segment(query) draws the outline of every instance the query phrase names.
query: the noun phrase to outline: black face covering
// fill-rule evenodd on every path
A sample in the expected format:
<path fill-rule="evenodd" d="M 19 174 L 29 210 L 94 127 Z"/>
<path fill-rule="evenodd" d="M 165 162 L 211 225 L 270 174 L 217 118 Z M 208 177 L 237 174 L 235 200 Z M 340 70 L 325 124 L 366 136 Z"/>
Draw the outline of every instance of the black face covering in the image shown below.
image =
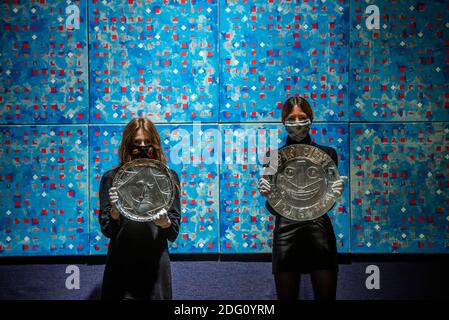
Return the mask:
<path fill-rule="evenodd" d="M 151 145 L 147 146 L 133 146 L 131 147 L 131 151 L 136 150 L 140 151 L 137 153 L 131 153 L 133 159 L 146 159 L 150 158 L 149 153 L 151 154 L 151 150 L 153 149 Z"/>

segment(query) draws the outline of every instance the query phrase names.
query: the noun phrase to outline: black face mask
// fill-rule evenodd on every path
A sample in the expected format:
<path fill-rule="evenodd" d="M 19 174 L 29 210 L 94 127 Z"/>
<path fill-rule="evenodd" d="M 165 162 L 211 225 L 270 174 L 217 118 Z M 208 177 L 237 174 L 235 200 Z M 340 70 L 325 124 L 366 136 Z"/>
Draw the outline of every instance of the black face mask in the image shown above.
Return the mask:
<path fill-rule="evenodd" d="M 153 149 L 151 145 L 147 146 L 133 146 L 131 147 L 131 151 L 136 150 L 140 151 L 137 153 L 131 153 L 133 159 L 146 159 L 150 158 L 149 153 L 151 154 L 151 150 Z"/>

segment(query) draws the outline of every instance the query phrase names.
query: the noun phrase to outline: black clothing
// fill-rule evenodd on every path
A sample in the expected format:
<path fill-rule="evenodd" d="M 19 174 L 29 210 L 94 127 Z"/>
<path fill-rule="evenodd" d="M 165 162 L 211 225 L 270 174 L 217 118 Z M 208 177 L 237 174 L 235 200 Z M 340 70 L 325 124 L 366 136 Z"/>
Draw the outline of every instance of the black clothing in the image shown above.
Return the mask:
<path fill-rule="evenodd" d="M 172 207 L 168 210 L 168 216 L 171 221 L 171 226 L 165 229 L 160 228 L 151 222 L 139 222 L 133 221 L 121 215 L 119 220 L 113 220 L 110 214 L 111 207 L 108 191 L 112 185 L 113 178 L 119 169 L 107 171 L 103 176 L 100 185 L 100 208 L 99 219 L 102 233 L 110 239 L 105 270 L 103 278 L 102 293 L 102 299 L 156 299 L 172 299 L 170 261 L 167 240 L 175 241 L 178 235 L 180 226 L 180 193 L 177 187 Z M 170 171 L 176 179 L 176 183 L 179 187 L 179 179 L 175 171 Z"/>
<path fill-rule="evenodd" d="M 266 206 L 270 213 L 276 216 L 273 238 L 272 269 L 273 273 L 284 272 L 290 272 L 309 273 L 314 270 L 330 269 L 338 271 L 338 266 L 336 240 L 333 228 L 329 216 L 325 214 L 315 219 L 307 221 L 295 221 L 284 217 L 278 214 L 267 201 Z M 294 144 L 307 144 L 319 148 L 328 154 L 338 166 L 338 157 L 335 149 L 330 147 L 322 146 L 312 142 L 309 134 L 302 141 L 297 142 L 288 137 L 285 145 L 281 148 Z"/>

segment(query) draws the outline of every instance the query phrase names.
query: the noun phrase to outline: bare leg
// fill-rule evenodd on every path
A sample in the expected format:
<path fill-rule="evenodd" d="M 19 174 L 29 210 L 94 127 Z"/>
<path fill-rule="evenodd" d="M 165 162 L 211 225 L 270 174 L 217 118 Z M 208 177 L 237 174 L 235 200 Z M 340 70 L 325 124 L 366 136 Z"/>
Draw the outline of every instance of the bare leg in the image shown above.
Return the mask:
<path fill-rule="evenodd" d="M 337 278 L 337 272 L 334 270 L 316 270 L 311 272 L 311 276 L 312 284 L 314 292 L 315 300 L 336 300 Z"/>
<path fill-rule="evenodd" d="M 279 272 L 274 275 L 275 278 L 276 288 L 278 300 L 297 300 L 299 295 L 299 287 L 300 283 L 301 275 L 300 273 L 292 272 Z"/>

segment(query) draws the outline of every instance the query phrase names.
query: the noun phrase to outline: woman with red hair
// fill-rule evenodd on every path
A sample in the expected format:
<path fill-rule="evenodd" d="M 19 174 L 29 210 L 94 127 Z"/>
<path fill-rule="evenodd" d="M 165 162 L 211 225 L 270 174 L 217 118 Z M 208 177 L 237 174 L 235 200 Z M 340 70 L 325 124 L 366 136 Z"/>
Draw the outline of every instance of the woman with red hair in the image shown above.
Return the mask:
<path fill-rule="evenodd" d="M 102 299 L 112 299 L 116 300 L 131 299 L 172 299 L 170 261 L 167 240 L 174 242 L 178 235 L 180 226 L 180 200 L 179 179 L 175 171 L 170 170 L 175 180 L 176 190 L 173 203 L 170 208 L 157 213 L 158 218 L 150 222 L 137 222 L 120 215 L 115 205 L 118 200 L 118 193 L 112 185 L 113 179 L 119 168 L 105 172 L 101 180 L 100 187 L 100 210 L 99 219 L 102 233 L 110 239 L 102 287 Z M 124 129 L 119 151 L 120 167 L 133 159 L 144 158 L 156 159 L 166 164 L 159 135 L 154 125 L 149 119 L 137 118 L 129 122 Z"/>

